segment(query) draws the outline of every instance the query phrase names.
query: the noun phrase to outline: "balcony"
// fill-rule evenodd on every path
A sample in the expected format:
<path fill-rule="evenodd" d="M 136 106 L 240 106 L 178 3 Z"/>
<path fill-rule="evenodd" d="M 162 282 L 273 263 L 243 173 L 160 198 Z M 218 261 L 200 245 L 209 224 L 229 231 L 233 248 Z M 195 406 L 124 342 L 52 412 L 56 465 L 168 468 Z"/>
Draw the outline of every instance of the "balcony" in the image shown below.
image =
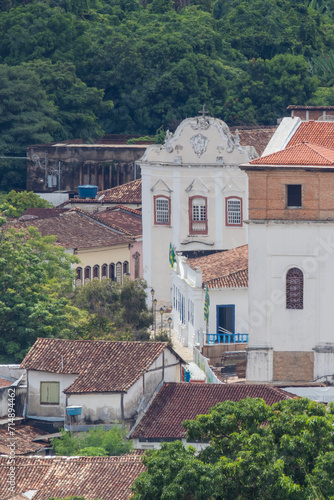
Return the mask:
<path fill-rule="evenodd" d="M 221 344 L 235 344 L 248 343 L 248 335 L 250 334 L 244 333 L 232 333 L 220 327 L 219 329 L 219 333 L 213 334 L 206 334 L 206 345 Z"/>

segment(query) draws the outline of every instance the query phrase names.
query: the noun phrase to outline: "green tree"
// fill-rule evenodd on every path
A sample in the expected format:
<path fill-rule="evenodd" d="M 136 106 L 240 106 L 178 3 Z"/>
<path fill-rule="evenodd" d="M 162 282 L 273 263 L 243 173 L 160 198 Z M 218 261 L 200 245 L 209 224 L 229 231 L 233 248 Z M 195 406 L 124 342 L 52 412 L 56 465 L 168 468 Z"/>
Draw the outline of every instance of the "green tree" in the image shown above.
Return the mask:
<path fill-rule="evenodd" d="M 77 262 L 76 258 L 65 253 L 64 249 L 54 244 L 56 238 L 52 236 L 42 237 L 35 228 L 30 227 L 25 231 L 19 231 L 3 227 L 0 236 L 0 363 L 20 362 L 38 337 L 57 337 L 64 338 L 75 335 L 81 323 L 86 321 L 86 314 L 71 305 L 65 295 L 72 289 L 74 276 L 71 267 L 71 262 Z"/>
<path fill-rule="evenodd" d="M 32 192 L 23 191 L 19 192 L 12 190 L 8 194 L 0 196 L 0 213 L 7 217 L 19 217 L 29 208 L 48 208 L 52 207 L 52 204 L 38 196 L 38 195 Z"/>
<path fill-rule="evenodd" d="M 132 446 L 132 441 L 126 440 L 126 432 L 123 427 L 114 425 L 110 430 L 105 431 L 102 426 L 92 429 L 87 433 L 81 433 L 71 436 L 69 433 L 62 430 L 61 437 L 52 439 L 51 444 L 56 454 L 62 456 L 71 456 L 75 455 L 82 456 L 116 456 L 131 452 Z"/>
<path fill-rule="evenodd" d="M 183 424 L 187 430 L 187 439 L 192 441 L 197 440 L 210 442 L 209 446 L 197 455 L 193 447 L 184 448 L 181 442 L 163 444 L 161 450 L 149 451 L 144 460 L 148 472 L 141 474 L 134 484 L 134 500 L 158 499 L 199 500 L 245 500 L 252 498 L 262 500 L 307 500 L 311 498 L 332 498 L 334 494 L 333 475 L 334 460 L 333 437 L 334 410 L 332 406 L 328 409 L 324 406 L 305 399 L 285 400 L 268 407 L 263 400 L 249 399 L 238 401 L 220 403 L 210 410 L 209 415 L 200 415 L 193 421 L 187 421 Z"/>
<path fill-rule="evenodd" d="M 94 280 L 82 287 L 76 288 L 73 300 L 73 304 L 81 309 L 86 311 L 91 315 L 90 323 L 87 328 L 82 330 L 82 334 L 83 338 L 102 338 L 110 340 L 148 340 L 149 336 L 147 330 L 152 321 L 151 315 L 146 305 L 145 282 L 142 281 L 126 279 L 123 285 L 105 278 L 104 280 Z"/>

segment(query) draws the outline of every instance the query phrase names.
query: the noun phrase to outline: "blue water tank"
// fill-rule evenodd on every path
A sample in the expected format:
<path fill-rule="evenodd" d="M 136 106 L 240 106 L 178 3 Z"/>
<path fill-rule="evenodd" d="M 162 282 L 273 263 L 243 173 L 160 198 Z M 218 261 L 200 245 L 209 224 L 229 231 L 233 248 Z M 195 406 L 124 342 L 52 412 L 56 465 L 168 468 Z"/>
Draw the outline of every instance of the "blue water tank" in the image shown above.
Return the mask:
<path fill-rule="evenodd" d="M 98 186 L 92 185 L 81 185 L 83 186 L 78 186 L 79 196 L 81 198 L 95 198 L 97 194 L 98 188 Z"/>

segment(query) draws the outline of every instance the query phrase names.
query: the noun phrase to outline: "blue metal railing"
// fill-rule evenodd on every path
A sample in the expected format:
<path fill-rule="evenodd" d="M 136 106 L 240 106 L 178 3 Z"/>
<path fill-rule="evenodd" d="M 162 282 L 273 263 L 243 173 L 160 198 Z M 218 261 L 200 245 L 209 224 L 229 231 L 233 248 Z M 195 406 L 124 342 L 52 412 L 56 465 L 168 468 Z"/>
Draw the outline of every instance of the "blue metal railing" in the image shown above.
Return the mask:
<path fill-rule="evenodd" d="M 221 344 L 242 343 L 248 343 L 248 334 L 246 333 L 219 333 L 215 334 L 206 334 L 207 344 Z"/>

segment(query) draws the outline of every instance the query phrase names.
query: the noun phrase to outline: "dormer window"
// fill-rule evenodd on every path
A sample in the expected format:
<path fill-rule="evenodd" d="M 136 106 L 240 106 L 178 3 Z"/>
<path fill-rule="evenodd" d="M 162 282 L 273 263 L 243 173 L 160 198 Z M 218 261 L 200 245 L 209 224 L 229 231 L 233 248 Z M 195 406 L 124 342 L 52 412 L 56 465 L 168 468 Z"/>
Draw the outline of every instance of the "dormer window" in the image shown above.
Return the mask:
<path fill-rule="evenodd" d="M 287 190 L 287 208 L 301 208 L 302 206 L 302 186 L 299 184 L 291 184 L 293 185 L 288 185 L 286 186 Z"/>

